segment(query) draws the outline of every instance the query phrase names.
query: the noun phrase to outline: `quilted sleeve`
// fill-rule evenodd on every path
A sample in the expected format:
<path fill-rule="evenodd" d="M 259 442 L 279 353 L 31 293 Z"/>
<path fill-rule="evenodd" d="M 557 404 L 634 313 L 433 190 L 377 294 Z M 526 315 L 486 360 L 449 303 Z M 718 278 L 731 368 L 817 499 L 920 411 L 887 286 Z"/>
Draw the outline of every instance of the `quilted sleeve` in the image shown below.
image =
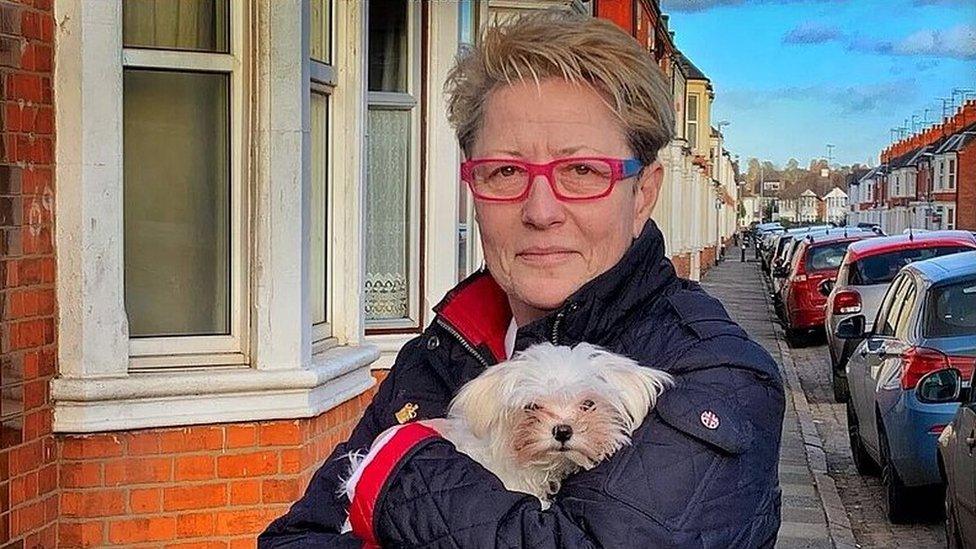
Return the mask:
<path fill-rule="evenodd" d="M 361 547 L 361 542 L 349 533 L 339 534 L 340 530 L 347 517 L 347 500 L 338 494 L 340 479 L 348 476 L 349 461 L 344 457 L 351 451 L 365 450 L 380 432 L 389 427 L 390 420 L 380 420 L 393 394 L 396 376 L 392 373 L 381 384 L 376 395 L 352 433 L 348 441 L 337 446 L 331 455 L 315 473 L 303 497 L 293 505 L 288 512 L 271 523 L 258 539 L 258 547 L 262 549 L 283 548 L 316 548 Z"/>

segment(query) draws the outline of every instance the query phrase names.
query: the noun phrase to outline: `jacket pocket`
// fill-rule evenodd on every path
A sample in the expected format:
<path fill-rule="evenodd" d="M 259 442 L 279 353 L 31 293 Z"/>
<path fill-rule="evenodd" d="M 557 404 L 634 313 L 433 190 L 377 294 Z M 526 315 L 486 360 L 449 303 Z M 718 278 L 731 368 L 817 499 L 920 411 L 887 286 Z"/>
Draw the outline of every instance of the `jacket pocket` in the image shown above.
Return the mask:
<path fill-rule="evenodd" d="M 707 528 L 709 517 L 696 515 L 704 498 L 727 497 L 736 492 L 741 464 L 739 455 L 752 447 L 753 426 L 737 412 L 733 404 L 723 397 L 707 390 L 679 386 L 665 393 L 644 425 L 634 433 L 632 446 L 624 449 L 617 455 L 616 465 L 607 480 L 606 491 L 609 496 L 629 505 L 670 530 L 679 529 L 690 516 Z"/>

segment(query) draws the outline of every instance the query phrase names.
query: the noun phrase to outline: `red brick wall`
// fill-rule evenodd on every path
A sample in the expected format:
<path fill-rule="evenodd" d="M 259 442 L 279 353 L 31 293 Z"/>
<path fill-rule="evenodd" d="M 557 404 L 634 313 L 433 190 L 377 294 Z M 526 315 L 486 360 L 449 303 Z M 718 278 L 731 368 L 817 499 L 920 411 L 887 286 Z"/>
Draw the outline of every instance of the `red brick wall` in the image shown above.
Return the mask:
<path fill-rule="evenodd" d="M 374 394 L 372 390 L 318 417 L 305 419 L 186 427 L 60 437 L 59 447 L 61 500 L 58 547 L 144 547 L 178 547 L 255 548 L 257 535 L 302 495 L 313 473 L 339 442 L 346 439 Z"/>
<path fill-rule="evenodd" d="M 675 269 L 677 276 L 688 279 L 690 276 L 690 254 L 686 253 L 673 256 L 670 259 Z"/>
<path fill-rule="evenodd" d="M 54 261 L 52 235 L 53 181 L 52 39 L 54 26 L 51 0 L 15 2 L 0 0 L 0 147 L 0 400 L 0 547 L 54 547 L 56 543 L 56 520 L 58 512 L 56 446 L 51 427 L 52 413 L 48 395 L 49 382 L 56 371 Z"/>
<path fill-rule="evenodd" d="M 957 205 L 956 210 L 956 229 L 976 230 L 976 142 L 970 141 L 967 147 L 961 150 L 958 155 Z"/>
<path fill-rule="evenodd" d="M 702 249 L 700 253 L 701 253 L 700 267 L 701 275 L 702 276 L 715 265 L 716 253 L 716 246 L 710 246 Z"/>

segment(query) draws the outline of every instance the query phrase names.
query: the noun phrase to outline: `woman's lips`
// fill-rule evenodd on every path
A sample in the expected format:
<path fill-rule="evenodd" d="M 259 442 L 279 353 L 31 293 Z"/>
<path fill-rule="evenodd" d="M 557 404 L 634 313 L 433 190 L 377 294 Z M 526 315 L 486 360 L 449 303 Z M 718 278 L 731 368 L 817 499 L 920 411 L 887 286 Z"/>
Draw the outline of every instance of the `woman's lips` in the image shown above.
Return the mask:
<path fill-rule="evenodd" d="M 535 265 L 546 266 L 550 266 L 560 264 L 570 260 L 576 253 L 575 251 L 561 248 L 530 248 L 517 253 L 516 257 L 523 262 Z"/>

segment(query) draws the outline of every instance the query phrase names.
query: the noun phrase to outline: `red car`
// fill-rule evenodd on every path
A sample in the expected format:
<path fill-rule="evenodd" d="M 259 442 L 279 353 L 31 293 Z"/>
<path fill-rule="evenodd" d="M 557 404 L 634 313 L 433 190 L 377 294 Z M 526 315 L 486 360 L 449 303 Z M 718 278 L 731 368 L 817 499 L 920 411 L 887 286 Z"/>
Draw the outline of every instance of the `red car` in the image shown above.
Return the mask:
<path fill-rule="evenodd" d="M 785 316 L 787 338 L 795 341 L 801 334 L 823 329 L 826 312 L 826 293 L 821 287 L 822 282 L 835 280 L 849 245 L 856 241 L 879 236 L 870 232 L 837 232 L 815 235 L 805 237 L 794 255 L 781 291 Z"/>

